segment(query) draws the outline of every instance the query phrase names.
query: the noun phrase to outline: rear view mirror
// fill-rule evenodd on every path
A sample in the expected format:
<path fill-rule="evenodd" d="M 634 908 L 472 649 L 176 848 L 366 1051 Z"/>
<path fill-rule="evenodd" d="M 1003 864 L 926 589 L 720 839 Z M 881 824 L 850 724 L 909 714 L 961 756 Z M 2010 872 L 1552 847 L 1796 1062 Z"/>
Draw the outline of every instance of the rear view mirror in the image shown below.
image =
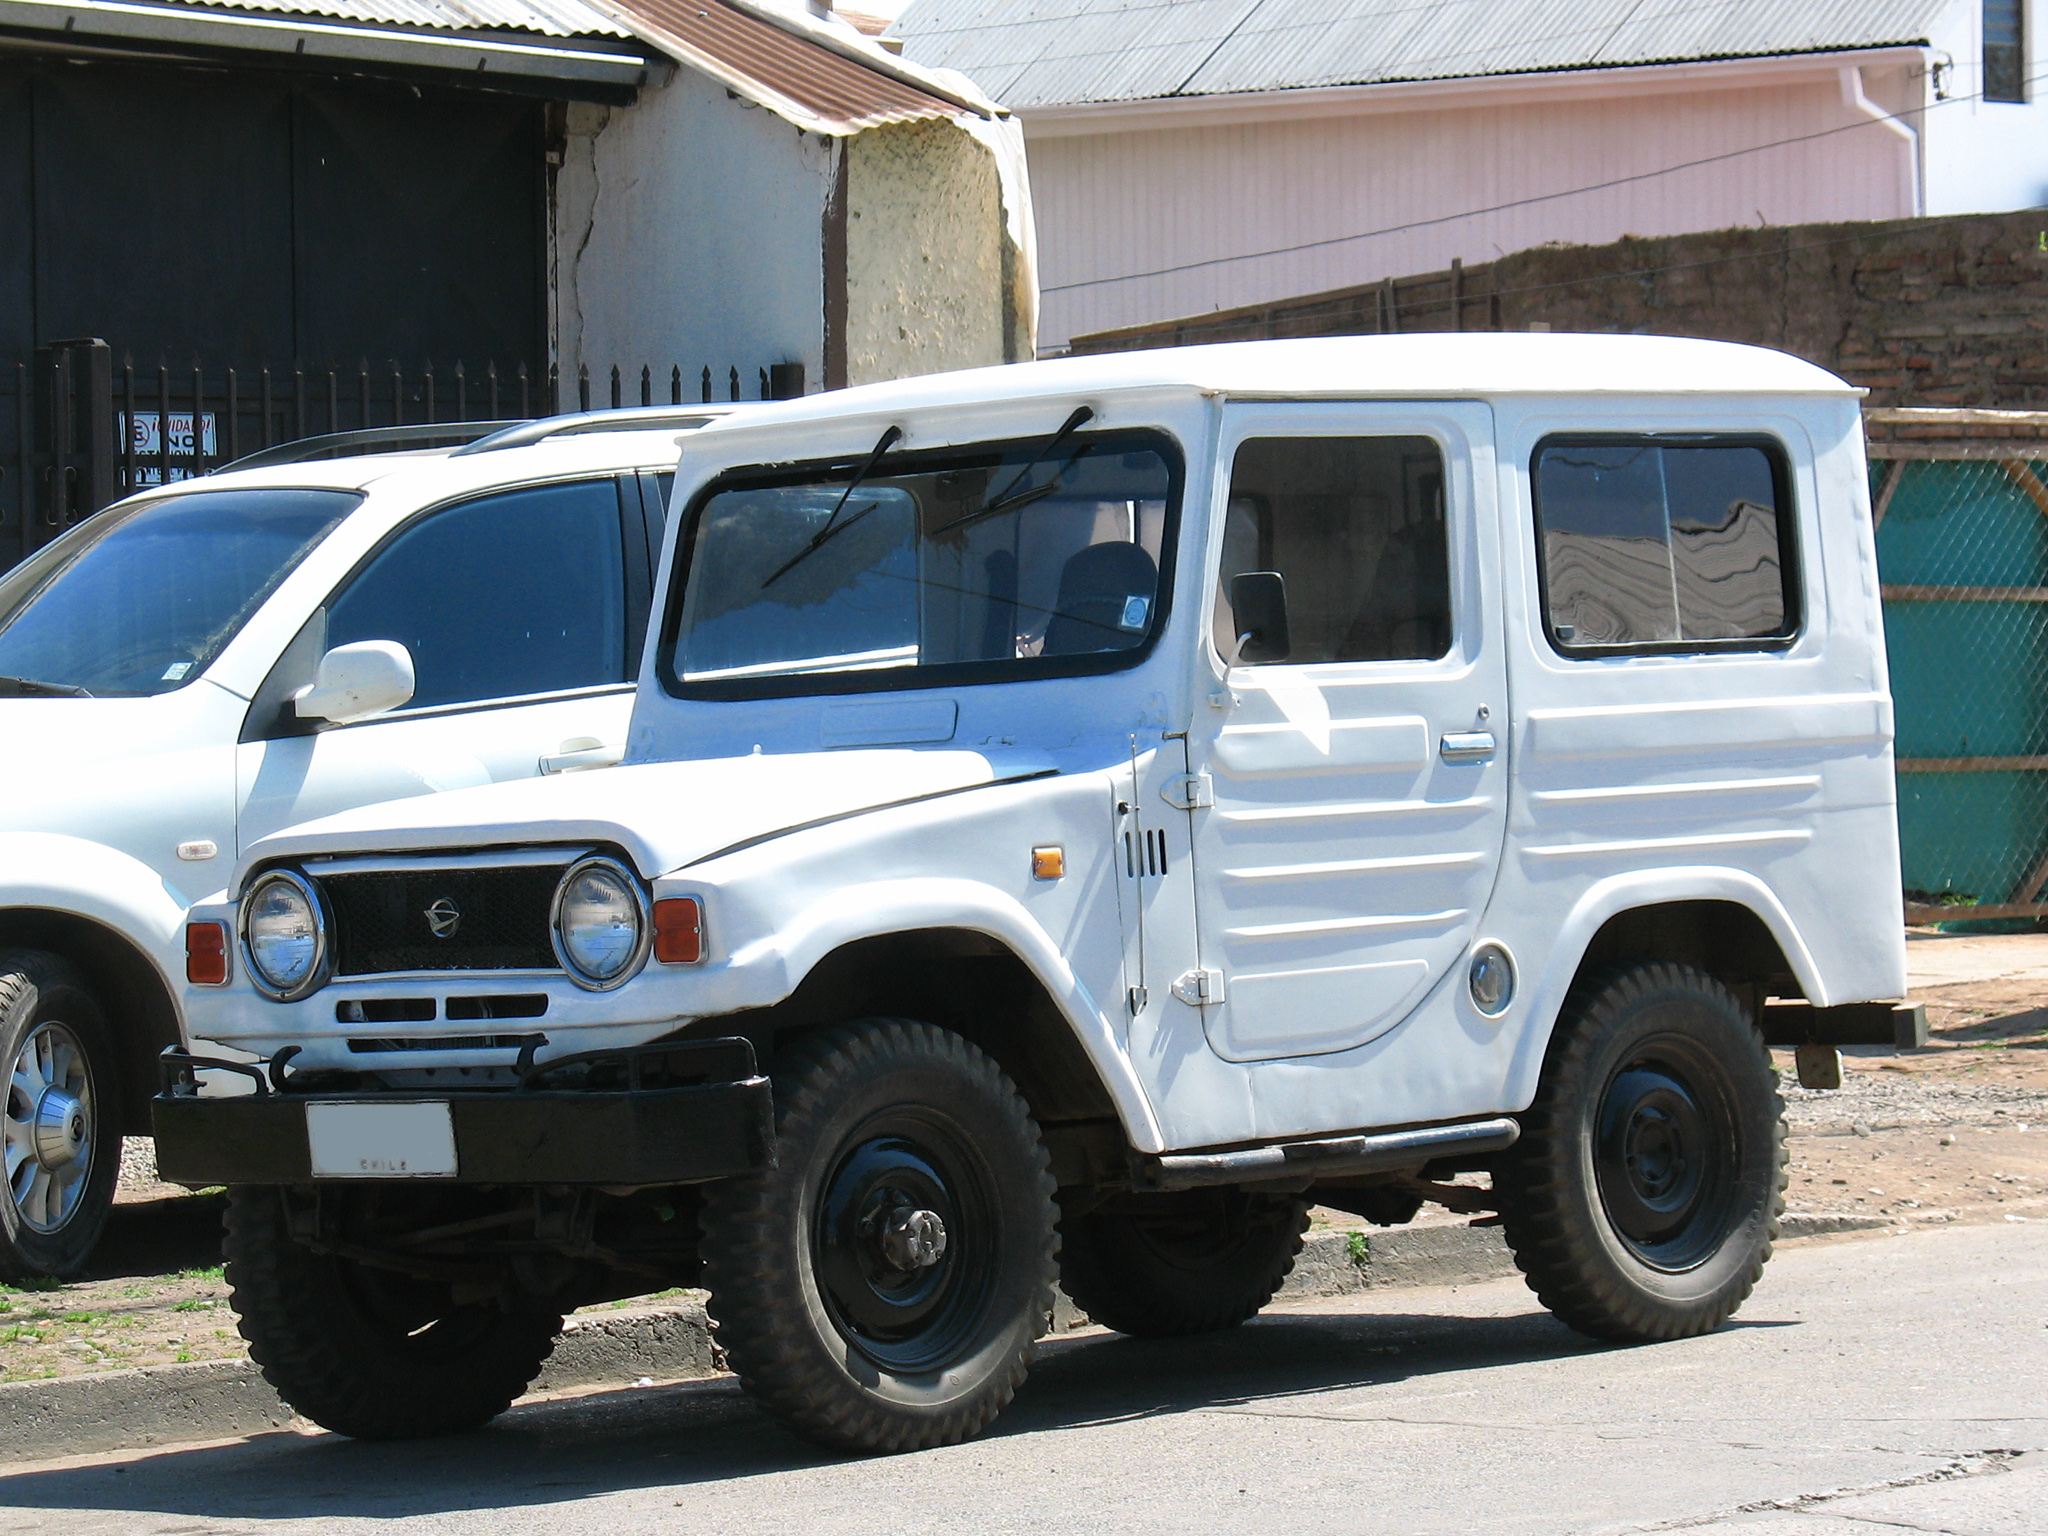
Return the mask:
<path fill-rule="evenodd" d="M 301 719 L 322 719 L 345 724 L 400 707 L 412 698 L 415 687 L 415 668 L 408 649 L 398 642 L 378 640 L 349 644 L 327 651 L 319 663 L 316 682 L 294 697 L 294 712 Z"/>
<path fill-rule="evenodd" d="M 1238 643 L 1232 665 L 1284 662 L 1291 652 L 1284 579 L 1278 572 L 1244 572 L 1233 577 L 1230 586 L 1230 600 Z"/>

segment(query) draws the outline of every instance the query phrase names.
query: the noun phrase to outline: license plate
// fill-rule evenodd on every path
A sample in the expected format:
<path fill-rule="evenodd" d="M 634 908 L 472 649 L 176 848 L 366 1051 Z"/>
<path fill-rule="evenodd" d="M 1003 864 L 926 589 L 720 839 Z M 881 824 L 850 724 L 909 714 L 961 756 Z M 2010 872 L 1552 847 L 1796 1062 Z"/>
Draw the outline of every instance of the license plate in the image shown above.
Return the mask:
<path fill-rule="evenodd" d="M 313 1177 L 378 1179 L 455 1176 L 457 1165 L 450 1108 L 446 1102 L 384 1103 L 308 1103 L 305 1112 L 311 1171 Z"/>

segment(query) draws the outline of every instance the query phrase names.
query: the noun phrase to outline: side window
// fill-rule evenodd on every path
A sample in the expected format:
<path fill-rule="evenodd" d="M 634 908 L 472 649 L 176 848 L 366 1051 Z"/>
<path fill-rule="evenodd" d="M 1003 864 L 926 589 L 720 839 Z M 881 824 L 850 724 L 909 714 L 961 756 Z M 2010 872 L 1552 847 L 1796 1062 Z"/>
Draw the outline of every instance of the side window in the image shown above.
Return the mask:
<path fill-rule="evenodd" d="M 1790 511 L 1782 460 L 1773 447 L 1753 441 L 1667 441 L 1620 437 L 1546 439 L 1536 450 L 1533 483 L 1547 631 L 1555 648 L 1568 653 L 1747 647 L 1792 635 L 1798 622 Z"/>
<path fill-rule="evenodd" d="M 1236 656 L 1237 634 L 1229 597 L 1232 577 L 1248 571 L 1276 571 L 1284 581 L 1291 642 L 1287 663 L 1436 659 L 1448 652 L 1452 634 L 1442 452 L 1435 440 L 1424 436 L 1255 438 L 1240 445 L 1233 464 L 1214 626 L 1216 648 L 1226 659 Z"/>
<path fill-rule="evenodd" d="M 625 586 L 618 494 L 613 480 L 533 487 L 484 497 L 427 516 L 390 542 L 329 606 L 328 647 L 375 639 L 396 640 L 410 649 L 418 678 L 412 707 L 476 702 L 626 681 Z"/>

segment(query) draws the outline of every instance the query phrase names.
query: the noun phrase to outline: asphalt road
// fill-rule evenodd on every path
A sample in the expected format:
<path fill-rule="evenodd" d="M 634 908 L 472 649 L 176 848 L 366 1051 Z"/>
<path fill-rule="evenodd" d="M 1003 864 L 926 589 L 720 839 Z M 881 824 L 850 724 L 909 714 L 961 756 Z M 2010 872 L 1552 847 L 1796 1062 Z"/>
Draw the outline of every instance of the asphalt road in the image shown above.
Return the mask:
<path fill-rule="evenodd" d="M 1628 1350 L 1590 1345 L 1549 1320 L 1518 1282 L 1388 1292 L 1292 1305 L 1227 1336 L 1159 1345 L 1077 1334 L 1050 1344 L 1023 1395 L 990 1437 L 970 1445 L 882 1461 L 824 1457 L 780 1434 L 724 1380 L 607 1392 L 520 1407 L 480 1435 L 390 1448 L 307 1434 L 9 1469 L 0 1476 L 0 1531 L 415 1536 L 608 1536 L 629 1532 L 913 1536 L 1023 1532 L 1375 1533 L 1539 1536 L 1684 1528 L 1765 1536 L 2048 1533 L 2048 1223 L 2007 1224 L 1806 1243 L 1782 1251 L 1738 1323 L 1709 1338 Z"/>

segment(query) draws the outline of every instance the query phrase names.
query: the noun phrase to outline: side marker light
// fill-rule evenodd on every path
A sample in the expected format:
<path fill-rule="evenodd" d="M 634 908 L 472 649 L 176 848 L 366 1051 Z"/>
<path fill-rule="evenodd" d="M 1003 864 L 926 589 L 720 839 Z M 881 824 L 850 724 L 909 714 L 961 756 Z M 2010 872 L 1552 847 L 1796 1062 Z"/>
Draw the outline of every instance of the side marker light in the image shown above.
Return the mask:
<path fill-rule="evenodd" d="M 217 986 L 227 984 L 229 972 L 227 927 L 223 923 L 211 921 L 189 922 L 186 927 L 187 981 L 194 984 Z"/>
<path fill-rule="evenodd" d="M 1055 845 L 1034 847 L 1032 851 L 1032 874 L 1035 879 L 1048 881 L 1062 879 L 1064 872 L 1064 858 L 1063 847 Z"/>
<path fill-rule="evenodd" d="M 655 960 L 668 964 L 690 964 L 699 962 L 703 955 L 701 906 L 695 898 L 668 898 L 655 901 L 653 907 Z"/>

